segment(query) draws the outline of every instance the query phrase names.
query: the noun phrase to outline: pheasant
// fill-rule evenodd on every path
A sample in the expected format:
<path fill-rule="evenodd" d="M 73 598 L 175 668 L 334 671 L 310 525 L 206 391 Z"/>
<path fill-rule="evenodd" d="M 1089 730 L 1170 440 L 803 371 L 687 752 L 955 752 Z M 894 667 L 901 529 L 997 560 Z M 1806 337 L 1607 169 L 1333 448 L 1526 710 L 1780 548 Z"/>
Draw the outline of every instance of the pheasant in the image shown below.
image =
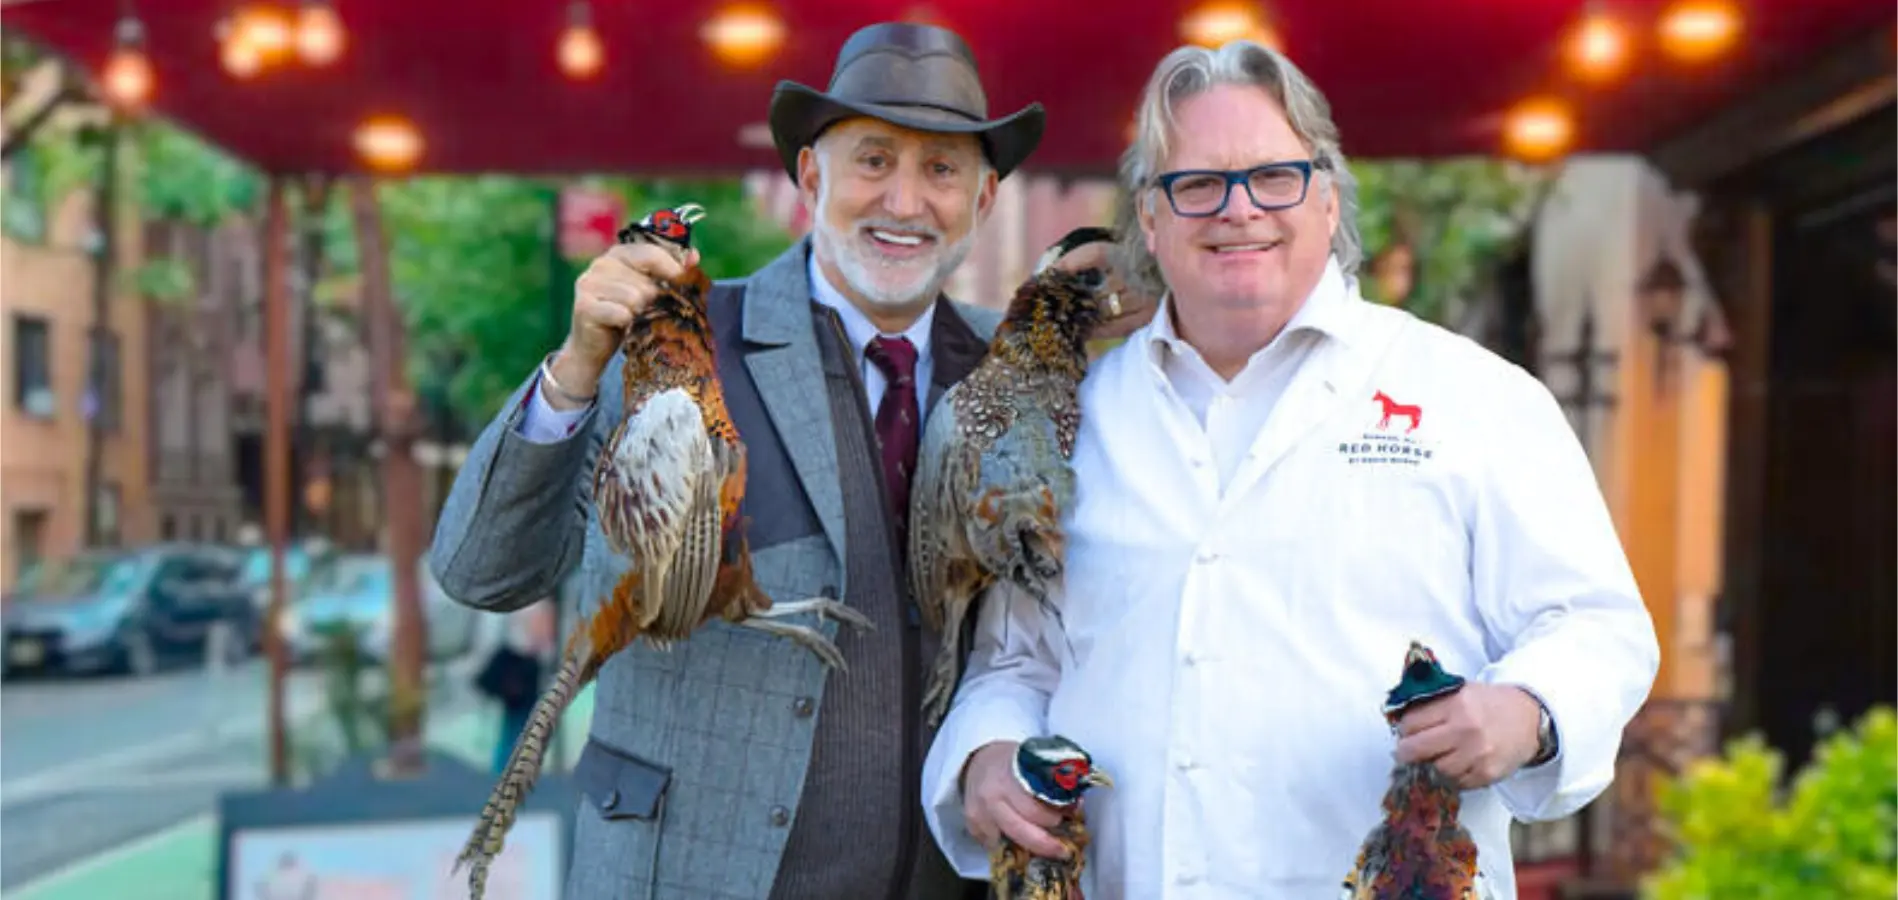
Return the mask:
<path fill-rule="evenodd" d="M 1489 894 L 1477 868 L 1477 845 L 1458 820 L 1461 798 L 1460 787 L 1432 764 L 1423 762 L 1397 765 L 1382 803 L 1384 816 L 1364 841 L 1351 873 L 1344 881 L 1340 900 L 1485 900 Z M 1466 679 L 1445 671 L 1431 650 L 1414 640 L 1407 651 L 1401 681 L 1387 696 L 1383 711 L 1392 726 L 1412 706 L 1461 690 Z"/>
<path fill-rule="evenodd" d="M 981 365 L 944 395 L 941 414 L 930 417 L 920 443 L 911 510 L 908 549 L 912 592 L 925 622 L 942 636 L 923 701 L 927 723 L 934 728 L 946 713 L 962 668 L 963 623 L 980 594 L 999 580 L 1013 582 L 1048 608 L 1048 592 L 1062 574 L 1062 515 L 1074 500 L 1074 477 L 1069 463 L 1080 422 L 1078 388 L 1087 367 L 1086 337 L 1104 317 L 1098 295 L 1107 275 L 1097 269 L 1078 274 L 1048 267 L 1044 267 L 1018 290 Z M 1112 237 L 1102 228 L 1072 231 L 1062 243 L 1072 247 Z"/>
<path fill-rule="evenodd" d="M 870 621 L 834 599 L 814 598 L 775 604 L 755 583 L 739 508 L 745 492 L 746 452 L 725 405 L 706 305 L 710 281 L 695 265 L 677 283 L 660 283 L 661 291 L 628 327 L 622 346 L 624 418 L 612 432 L 593 475 L 592 497 L 607 545 L 631 562 L 609 597 L 579 623 L 567 641 L 553 682 L 537 703 L 455 867 L 469 866 L 471 899 L 482 899 L 490 863 L 499 852 L 520 804 L 538 776 L 550 735 L 574 694 L 596 677 L 605 662 L 640 638 L 660 649 L 669 648 L 714 618 L 791 639 L 812 651 L 826 665 L 843 671 L 845 663 L 835 645 L 818 630 L 775 620 L 806 612 L 866 630 Z M 696 204 L 658 211 L 618 233 L 621 243 L 651 242 L 683 261 L 690 248 L 691 226 L 705 214 Z"/>
<path fill-rule="evenodd" d="M 1108 774 L 1094 767 L 1090 755 L 1068 738 L 1057 735 L 1030 738 L 1019 745 L 1014 760 L 1015 779 L 1035 798 L 1067 813 L 1050 833 L 1070 851 L 1066 859 L 1038 858 L 1004 836 L 999 847 L 990 853 L 992 900 L 1084 900 L 1079 883 L 1089 839 L 1079 801 L 1091 787 L 1113 785 Z"/>

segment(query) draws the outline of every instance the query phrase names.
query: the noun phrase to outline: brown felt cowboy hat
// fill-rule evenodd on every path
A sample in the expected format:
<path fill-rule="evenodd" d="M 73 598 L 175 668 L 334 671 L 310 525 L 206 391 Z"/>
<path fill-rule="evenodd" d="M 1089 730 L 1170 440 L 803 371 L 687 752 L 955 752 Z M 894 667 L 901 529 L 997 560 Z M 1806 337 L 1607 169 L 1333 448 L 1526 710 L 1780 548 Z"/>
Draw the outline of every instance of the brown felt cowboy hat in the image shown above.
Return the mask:
<path fill-rule="evenodd" d="M 774 91 L 767 120 L 787 174 L 796 182 L 798 153 L 832 124 L 851 117 L 868 116 L 922 132 L 976 134 L 999 178 L 1007 176 L 1033 152 L 1043 133 L 1046 113 L 1038 102 L 1005 117 L 991 120 L 972 51 L 956 33 L 940 27 L 909 23 L 880 23 L 857 30 L 840 50 L 827 93 L 790 81 L 781 81 Z"/>

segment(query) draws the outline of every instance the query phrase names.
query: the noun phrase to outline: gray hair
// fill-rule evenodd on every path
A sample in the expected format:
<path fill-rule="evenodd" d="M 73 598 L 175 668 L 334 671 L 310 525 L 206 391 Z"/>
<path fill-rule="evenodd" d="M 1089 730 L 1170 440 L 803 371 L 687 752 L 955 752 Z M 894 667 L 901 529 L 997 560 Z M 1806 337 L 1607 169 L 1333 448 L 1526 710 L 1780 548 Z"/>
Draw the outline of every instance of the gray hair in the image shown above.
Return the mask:
<path fill-rule="evenodd" d="M 1121 236 L 1119 267 L 1130 287 L 1155 297 L 1165 290 L 1164 279 L 1139 227 L 1137 203 L 1153 201 L 1149 190 L 1168 151 L 1175 105 L 1218 84 L 1262 87 L 1280 104 L 1294 133 L 1307 145 L 1313 160 L 1329 166 L 1318 174 L 1330 183 L 1339 205 L 1339 222 L 1330 247 L 1346 277 L 1354 276 L 1364 255 L 1357 224 L 1357 183 L 1340 148 L 1339 134 L 1326 99 L 1304 73 L 1279 52 L 1249 40 L 1235 40 L 1215 50 L 1191 45 L 1175 49 L 1158 64 L 1145 88 L 1137 115 L 1135 139 L 1123 155 L 1120 166 L 1121 188 L 1114 227 Z"/>

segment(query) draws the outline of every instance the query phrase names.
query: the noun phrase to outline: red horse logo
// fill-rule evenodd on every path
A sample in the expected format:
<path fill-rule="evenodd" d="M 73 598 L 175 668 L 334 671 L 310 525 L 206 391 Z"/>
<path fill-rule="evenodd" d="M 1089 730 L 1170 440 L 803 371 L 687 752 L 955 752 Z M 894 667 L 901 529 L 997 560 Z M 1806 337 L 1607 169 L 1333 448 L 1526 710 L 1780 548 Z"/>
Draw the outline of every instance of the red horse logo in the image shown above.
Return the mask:
<path fill-rule="evenodd" d="M 1382 406 L 1382 416 L 1378 424 L 1379 429 L 1388 429 L 1394 416 L 1408 417 L 1411 425 L 1406 429 L 1406 433 L 1414 432 L 1421 422 L 1421 407 L 1416 405 L 1400 404 L 1381 390 L 1375 393 L 1373 400 Z"/>

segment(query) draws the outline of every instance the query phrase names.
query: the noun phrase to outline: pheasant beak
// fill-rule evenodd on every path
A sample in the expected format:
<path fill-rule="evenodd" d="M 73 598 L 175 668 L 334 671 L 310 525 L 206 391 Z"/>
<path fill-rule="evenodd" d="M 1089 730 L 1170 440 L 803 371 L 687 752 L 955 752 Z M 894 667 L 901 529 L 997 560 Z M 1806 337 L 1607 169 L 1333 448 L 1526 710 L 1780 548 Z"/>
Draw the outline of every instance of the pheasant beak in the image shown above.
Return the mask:
<path fill-rule="evenodd" d="M 1103 787 L 1113 787 L 1113 780 L 1103 771 L 1095 769 L 1089 771 L 1083 780 L 1088 784 L 1092 786 Z"/>

